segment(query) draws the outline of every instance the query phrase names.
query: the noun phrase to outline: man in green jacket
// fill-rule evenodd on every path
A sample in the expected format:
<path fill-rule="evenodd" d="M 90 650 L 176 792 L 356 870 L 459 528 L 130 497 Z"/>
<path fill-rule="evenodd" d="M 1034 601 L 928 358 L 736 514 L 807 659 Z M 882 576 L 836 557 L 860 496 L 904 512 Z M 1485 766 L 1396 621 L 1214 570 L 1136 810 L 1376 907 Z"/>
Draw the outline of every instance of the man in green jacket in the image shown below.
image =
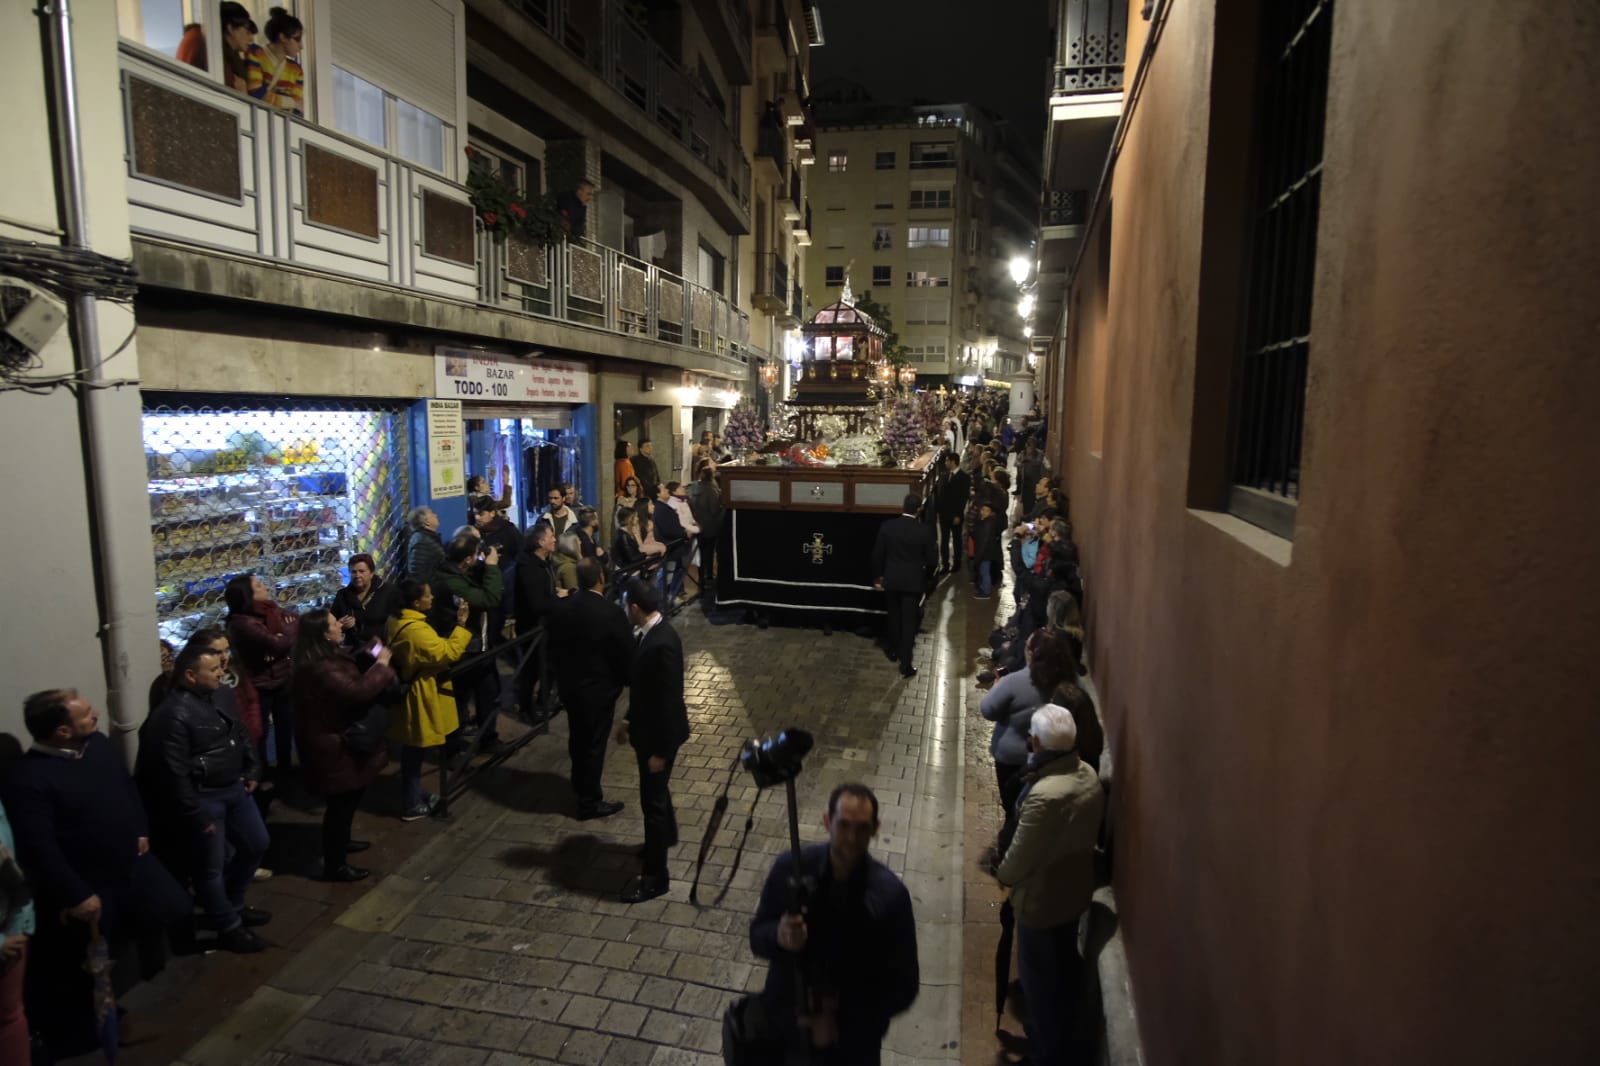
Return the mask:
<path fill-rule="evenodd" d="M 434 574 L 435 588 L 442 588 L 448 596 L 435 595 L 435 613 L 449 612 L 452 631 L 458 602 L 465 602 L 470 609 L 465 626 L 474 634 L 463 659 L 472 659 L 490 646 L 488 624 L 491 608 L 498 609 L 502 601 L 503 581 L 498 550 L 494 545 L 483 546 L 479 538 L 468 535 L 458 535 L 445 547 L 445 559 Z M 480 750 L 493 750 L 499 743 L 496 726 L 501 699 L 501 681 L 492 659 L 453 676 L 452 684 L 466 739 L 480 737 Z M 473 708 L 469 726 L 468 706 Z"/>
<path fill-rule="evenodd" d="M 1093 858 L 1105 802 L 1097 773 L 1076 755 L 1077 730 L 1070 710 L 1048 703 L 1034 712 L 1030 725 L 1029 747 L 1031 754 L 1023 773 L 1024 786 L 1017 801 L 1018 827 L 996 871 L 999 882 L 1011 888 L 1011 902 L 1017 926 L 1019 972 L 1028 1008 L 1029 1062 L 1035 1066 L 1057 1066 L 1068 1062 L 1079 1012 L 1082 964 L 1076 945 L 1078 919 L 1088 908 L 1095 885 Z"/>

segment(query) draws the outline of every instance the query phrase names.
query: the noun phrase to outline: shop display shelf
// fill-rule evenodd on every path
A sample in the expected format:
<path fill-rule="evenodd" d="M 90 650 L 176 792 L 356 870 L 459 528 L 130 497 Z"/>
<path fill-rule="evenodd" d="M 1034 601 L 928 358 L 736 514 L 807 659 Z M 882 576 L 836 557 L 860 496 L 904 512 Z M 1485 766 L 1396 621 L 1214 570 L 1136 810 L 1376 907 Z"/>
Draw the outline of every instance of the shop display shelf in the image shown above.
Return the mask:
<path fill-rule="evenodd" d="M 206 552 L 224 550 L 258 544 L 263 540 L 261 535 L 246 532 L 231 536 L 225 540 L 206 540 L 198 543 L 177 545 L 157 543 L 156 560 L 169 559 Z"/>

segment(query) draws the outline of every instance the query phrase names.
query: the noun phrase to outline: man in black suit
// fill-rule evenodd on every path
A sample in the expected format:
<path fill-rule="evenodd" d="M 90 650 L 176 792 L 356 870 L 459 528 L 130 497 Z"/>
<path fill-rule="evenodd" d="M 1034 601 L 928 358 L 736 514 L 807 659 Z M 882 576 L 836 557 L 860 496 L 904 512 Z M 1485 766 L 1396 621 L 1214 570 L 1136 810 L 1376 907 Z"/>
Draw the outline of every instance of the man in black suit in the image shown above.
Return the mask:
<path fill-rule="evenodd" d="M 899 662 L 901 675 L 908 678 L 918 674 L 911 662 L 913 645 L 919 622 L 920 602 L 938 562 L 938 549 L 932 533 L 916 516 L 921 502 L 919 494 L 909 492 L 904 499 L 903 513 L 880 526 L 873 551 L 874 587 L 885 591 L 888 619 L 886 652 L 891 660 Z"/>
<path fill-rule="evenodd" d="M 623 803 L 604 800 L 601 778 L 606 746 L 611 732 L 615 703 L 628 681 L 634 643 L 629 621 L 621 608 L 606 599 L 604 570 L 598 559 L 585 558 L 576 565 L 578 592 L 555 608 L 546 630 L 569 721 L 569 754 L 572 762 L 571 781 L 577 797 L 577 819 L 604 818 L 621 811 Z"/>
<path fill-rule="evenodd" d="M 936 508 L 939 530 L 939 567 L 942 572 L 953 572 L 964 555 L 964 517 L 971 490 L 971 479 L 968 473 L 960 469 L 958 456 L 951 452 L 945 455 L 946 476 L 936 499 Z"/>
<path fill-rule="evenodd" d="M 680 638 L 661 614 L 661 597 L 654 587 L 635 579 L 628 588 L 628 614 L 638 641 L 631 668 L 629 708 L 615 736 L 619 744 L 632 743 L 640 772 L 640 799 L 645 828 L 642 870 L 636 886 L 623 892 L 622 902 L 637 903 L 663 895 L 668 889 L 667 850 L 678 842 L 677 825 L 668 783 L 676 753 L 690 735 L 684 696 L 684 659 Z"/>

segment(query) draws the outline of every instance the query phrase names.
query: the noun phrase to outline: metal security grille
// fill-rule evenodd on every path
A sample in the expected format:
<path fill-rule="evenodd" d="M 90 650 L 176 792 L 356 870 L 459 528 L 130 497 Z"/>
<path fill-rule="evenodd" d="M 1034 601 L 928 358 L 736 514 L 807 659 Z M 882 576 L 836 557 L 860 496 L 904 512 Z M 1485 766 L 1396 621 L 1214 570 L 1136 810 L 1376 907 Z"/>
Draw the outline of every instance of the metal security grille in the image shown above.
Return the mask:
<path fill-rule="evenodd" d="M 279 604 L 302 611 L 326 603 L 347 580 L 346 562 L 352 553 L 372 553 L 382 573 L 392 573 L 398 565 L 404 515 L 409 503 L 409 447 L 402 407 L 232 398 L 211 406 L 192 397 L 148 397 L 142 422 L 157 576 L 156 598 L 162 639 L 178 642 L 200 627 L 224 619 L 223 587 L 234 575 L 253 572 L 273 587 Z"/>
<path fill-rule="evenodd" d="M 1286 536 L 1292 534 L 1299 484 L 1332 20 L 1332 0 L 1285 0 L 1263 4 L 1262 57 L 1254 183 L 1256 195 L 1250 238 L 1251 257 L 1235 420 L 1235 450 L 1230 512 Z"/>

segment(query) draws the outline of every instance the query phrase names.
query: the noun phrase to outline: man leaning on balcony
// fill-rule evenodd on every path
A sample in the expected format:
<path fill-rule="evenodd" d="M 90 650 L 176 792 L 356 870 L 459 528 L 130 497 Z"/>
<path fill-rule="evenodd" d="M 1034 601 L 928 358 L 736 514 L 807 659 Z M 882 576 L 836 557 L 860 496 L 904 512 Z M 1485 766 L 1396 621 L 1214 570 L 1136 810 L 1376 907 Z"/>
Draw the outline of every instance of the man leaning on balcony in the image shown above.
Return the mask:
<path fill-rule="evenodd" d="M 595 189 L 594 183 L 586 179 L 580 181 L 572 191 L 559 194 L 556 201 L 563 227 L 566 231 L 569 239 L 581 239 L 585 236 L 587 208 L 593 197 Z"/>

